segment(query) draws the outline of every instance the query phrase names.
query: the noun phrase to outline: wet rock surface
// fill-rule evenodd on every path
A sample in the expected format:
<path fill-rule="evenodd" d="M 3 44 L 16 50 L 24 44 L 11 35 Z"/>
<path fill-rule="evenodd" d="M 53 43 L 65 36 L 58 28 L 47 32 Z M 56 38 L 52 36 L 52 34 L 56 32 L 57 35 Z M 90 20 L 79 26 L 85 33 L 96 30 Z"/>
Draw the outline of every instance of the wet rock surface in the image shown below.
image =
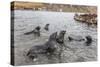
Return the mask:
<path fill-rule="evenodd" d="M 83 22 L 89 24 L 93 24 L 97 25 L 97 14 L 78 14 L 80 15 L 76 14 L 75 13 L 74 19 L 78 21 Z"/>

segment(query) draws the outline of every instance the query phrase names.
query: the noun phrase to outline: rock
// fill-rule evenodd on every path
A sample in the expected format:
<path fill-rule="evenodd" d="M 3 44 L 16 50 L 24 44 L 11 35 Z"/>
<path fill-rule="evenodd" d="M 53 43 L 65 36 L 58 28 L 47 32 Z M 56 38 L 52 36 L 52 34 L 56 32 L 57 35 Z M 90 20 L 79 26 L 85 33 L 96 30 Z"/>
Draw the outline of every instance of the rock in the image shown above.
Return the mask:
<path fill-rule="evenodd" d="M 90 24 L 97 24 L 97 14 L 79 14 L 81 15 L 75 14 L 74 18 L 77 22 L 78 21 Z"/>

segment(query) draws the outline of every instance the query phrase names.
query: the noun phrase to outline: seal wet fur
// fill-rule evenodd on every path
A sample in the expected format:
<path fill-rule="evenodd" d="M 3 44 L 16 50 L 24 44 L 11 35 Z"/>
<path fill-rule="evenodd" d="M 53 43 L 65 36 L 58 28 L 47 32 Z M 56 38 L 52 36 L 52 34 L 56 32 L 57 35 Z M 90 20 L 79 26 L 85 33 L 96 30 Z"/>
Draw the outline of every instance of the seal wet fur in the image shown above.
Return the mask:
<path fill-rule="evenodd" d="M 87 35 L 89 36 L 84 37 L 86 38 L 86 43 L 85 41 L 86 46 L 90 46 L 92 42 L 93 41 L 91 36 Z"/>
<path fill-rule="evenodd" d="M 48 41 L 44 44 L 42 45 L 34 46 L 27 52 L 27 56 L 33 60 L 38 57 L 39 54 L 44 54 L 48 55 L 49 53 L 49 55 L 53 54 L 59 45 L 58 45 L 56 40 L 57 34 L 57 32 L 56 32 L 52 34 L 51 34 Z"/>
<path fill-rule="evenodd" d="M 58 35 L 56 40 L 57 40 L 58 43 L 63 44 L 64 42 L 64 38 L 66 31 L 62 30 L 63 31 L 60 31 L 59 35 Z"/>
<path fill-rule="evenodd" d="M 40 31 L 41 27 L 39 26 L 37 26 L 34 30 L 23 34 L 28 35 L 33 34 L 39 36 L 40 36 Z"/>
<path fill-rule="evenodd" d="M 46 31 L 49 31 L 49 25 L 51 24 L 46 24 L 44 28 Z"/>
<path fill-rule="evenodd" d="M 68 36 L 69 41 L 84 41 L 85 39 L 80 36 Z"/>

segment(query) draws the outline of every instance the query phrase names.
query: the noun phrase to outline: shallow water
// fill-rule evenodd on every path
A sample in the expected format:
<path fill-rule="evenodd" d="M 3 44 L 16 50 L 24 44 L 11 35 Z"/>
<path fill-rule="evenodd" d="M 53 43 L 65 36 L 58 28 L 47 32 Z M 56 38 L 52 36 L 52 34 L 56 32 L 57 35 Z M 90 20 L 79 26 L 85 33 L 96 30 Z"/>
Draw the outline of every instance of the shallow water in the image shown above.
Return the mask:
<path fill-rule="evenodd" d="M 57 12 L 52 12 L 40 11 L 24 10 L 15 10 L 14 13 L 15 11 L 14 20 L 14 33 L 15 31 L 14 37 L 15 45 L 14 43 L 15 49 L 15 65 L 20 65 L 37 64 L 41 64 L 54 63 L 58 63 L 59 61 L 58 59 L 54 58 L 53 58 L 49 60 L 48 61 L 47 56 L 43 55 L 40 55 L 37 61 L 34 62 L 30 60 L 26 57 L 24 55 L 31 47 L 35 45 L 39 45 L 43 44 L 47 41 L 49 37 L 52 33 L 57 31 L 58 32 L 62 30 L 66 30 L 67 31 L 65 37 L 65 44 L 67 49 L 63 51 L 62 56 L 63 54 L 62 58 L 62 62 L 75 62 L 92 61 L 96 61 L 97 59 L 97 28 L 94 26 L 88 26 L 88 25 L 84 23 L 80 23 L 80 22 L 74 20 L 73 17 L 75 13 L 71 13 Z M 70 36 L 80 36 L 84 38 L 84 37 L 88 35 L 92 36 L 93 40 L 92 44 L 90 45 L 92 46 L 85 46 L 84 41 L 80 42 L 76 41 L 69 42 L 67 37 Z M 28 32 L 34 29 L 37 26 L 41 26 L 42 30 L 41 28 L 41 37 L 35 37 L 33 34 L 29 35 L 24 35 L 24 33 Z M 50 28 L 49 31 L 45 31 L 44 28 L 45 24 L 46 24 L 48 23 L 50 24 Z"/>

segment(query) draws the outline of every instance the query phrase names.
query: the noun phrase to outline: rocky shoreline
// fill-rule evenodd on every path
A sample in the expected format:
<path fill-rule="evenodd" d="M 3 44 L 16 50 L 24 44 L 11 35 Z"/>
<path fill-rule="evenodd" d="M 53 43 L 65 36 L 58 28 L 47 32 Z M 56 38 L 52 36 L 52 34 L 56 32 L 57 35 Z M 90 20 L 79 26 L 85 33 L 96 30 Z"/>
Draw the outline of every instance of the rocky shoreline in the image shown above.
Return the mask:
<path fill-rule="evenodd" d="M 81 5 L 68 4 L 64 4 L 50 3 L 46 3 L 40 2 L 42 3 L 38 2 L 26 2 L 18 1 L 15 1 L 11 2 L 11 10 L 29 10 L 42 11 L 49 11 L 62 12 L 73 12 L 86 13 L 97 13 L 97 7 L 95 6 Z"/>
<path fill-rule="evenodd" d="M 74 17 L 75 20 L 81 22 L 83 22 L 89 24 L 93 24 L 97 25 L 97 14 L 75 14 Z"/>

